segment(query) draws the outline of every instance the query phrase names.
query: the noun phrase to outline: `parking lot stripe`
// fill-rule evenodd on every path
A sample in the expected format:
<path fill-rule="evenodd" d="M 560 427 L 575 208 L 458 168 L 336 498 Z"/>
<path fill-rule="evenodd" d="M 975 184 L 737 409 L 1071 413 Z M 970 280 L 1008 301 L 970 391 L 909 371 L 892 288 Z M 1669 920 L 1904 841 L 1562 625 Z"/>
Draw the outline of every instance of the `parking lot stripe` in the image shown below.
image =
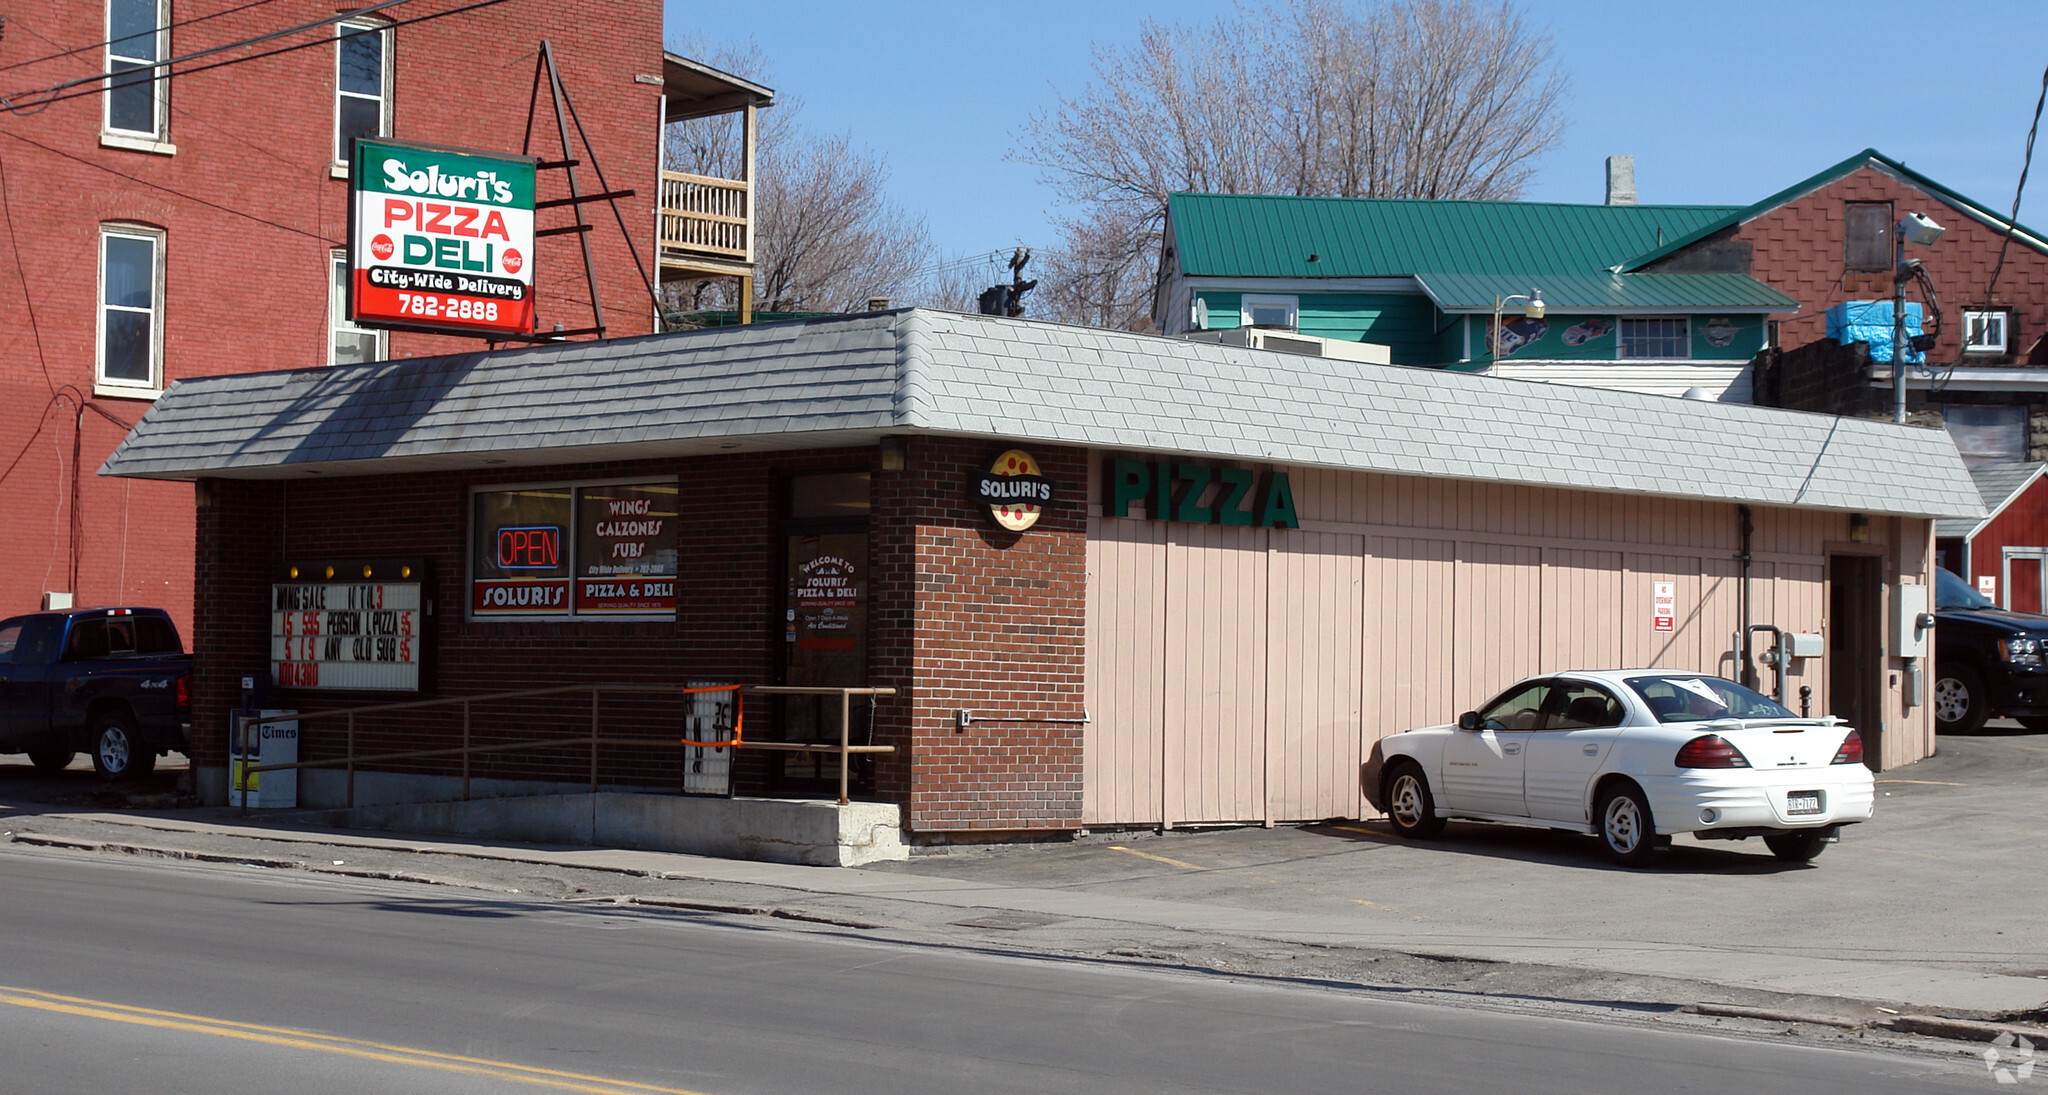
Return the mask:
<path fill-rule="evenodd" d="M 1193 864 L 1128 848 L 1124 846 L 1111 846 L 1112 849 L 1145 859 L 1168 865 L 1190 870 L 1207 870 Z"/>
<path fill-rule="evenodd" d="M 473 1075 L 532 1086 L 599 1095 L 704 1095 L 696 1091 L 624 1081 L 420 1049 L 354 1040 L 311 1032 L 184 1014 L 0 985 L 0 1004 L 78 1017 L 215 1036 L 294 1049 L 301 1049 L 437 1071 Z"/>
<path fill-rule="evenodd" d="M 1940 781 L 1889 778 L 1876 780 L 1877 783 L 1889 783 L 1927 785 L 1959 787 L 1968 785 L 1963 783 Z"/>

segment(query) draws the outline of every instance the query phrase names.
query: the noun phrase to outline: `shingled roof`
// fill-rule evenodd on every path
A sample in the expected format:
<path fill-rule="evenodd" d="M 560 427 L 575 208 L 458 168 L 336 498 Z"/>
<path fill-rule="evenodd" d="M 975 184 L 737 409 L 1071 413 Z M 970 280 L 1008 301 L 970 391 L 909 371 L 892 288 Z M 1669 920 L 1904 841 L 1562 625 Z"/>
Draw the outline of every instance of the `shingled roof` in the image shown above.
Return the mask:
<path fill-rule="evenodd" d="M 1932 517 L 1981 516 L 1980 495 L 1945 432 L 1806 413 L 1312 357 L 1019 320 L 910 309 L 858 316 L 326 368 L 180 380 L 162 396 L 101 469 L 102 475 L 170 479 L 268 479 L 550 464 L 868 443 L 886 435 L 949 435 L 1649 495 Z"/>

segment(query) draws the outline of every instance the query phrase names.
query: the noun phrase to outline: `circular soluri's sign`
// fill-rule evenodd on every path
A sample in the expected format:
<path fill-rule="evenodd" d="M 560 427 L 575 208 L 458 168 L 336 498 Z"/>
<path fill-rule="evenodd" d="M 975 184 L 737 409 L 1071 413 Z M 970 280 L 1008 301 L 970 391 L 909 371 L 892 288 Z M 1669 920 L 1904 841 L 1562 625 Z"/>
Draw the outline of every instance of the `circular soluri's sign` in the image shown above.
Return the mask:
<path fill-rule="evenodd" d="M 1021 449 L 1011 449 L 996 457 L 989 469 L 978 475 L 975 485 L 975 499 L 987 507 L 998 524 L 1011 531 L 1022 532 L 1032 527 L 1038 520 L 1045 506 L 1053 500 L 1052 484 L 1043 474 L 1035 459 Z"/>

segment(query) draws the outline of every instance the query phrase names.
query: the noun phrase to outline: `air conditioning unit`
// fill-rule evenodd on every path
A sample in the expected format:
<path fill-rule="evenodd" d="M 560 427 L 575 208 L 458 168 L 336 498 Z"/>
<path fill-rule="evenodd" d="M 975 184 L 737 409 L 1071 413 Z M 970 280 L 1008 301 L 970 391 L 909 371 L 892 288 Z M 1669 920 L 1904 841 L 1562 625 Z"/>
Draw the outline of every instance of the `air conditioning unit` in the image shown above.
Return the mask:
<path fill-rule="evenodd" d="M 1188 332 L 1182 336 L 1187 340 L 1268 350 L 1364 363 L 1385 365 L 1391 363 L 1390 349 L 1385 345 L 1341 340 L 1301 334 L 1295 331 L 1266 328 L 1239 328 L 1228 330 L 1209 330 Z"/>

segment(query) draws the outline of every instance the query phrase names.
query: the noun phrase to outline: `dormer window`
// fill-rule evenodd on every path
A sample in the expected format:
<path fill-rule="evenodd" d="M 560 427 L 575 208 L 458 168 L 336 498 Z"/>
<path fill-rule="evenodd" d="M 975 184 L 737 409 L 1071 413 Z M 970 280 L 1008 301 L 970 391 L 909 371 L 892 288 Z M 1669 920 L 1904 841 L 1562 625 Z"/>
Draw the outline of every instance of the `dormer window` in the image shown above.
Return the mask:
<path fill-rule="evenodd" d="M 1298 324 L 1298 297 L 1291 295 L 1243 294 L 1240 305 L 1242 326 L 1250 327 L 1297 329 Z"/>

